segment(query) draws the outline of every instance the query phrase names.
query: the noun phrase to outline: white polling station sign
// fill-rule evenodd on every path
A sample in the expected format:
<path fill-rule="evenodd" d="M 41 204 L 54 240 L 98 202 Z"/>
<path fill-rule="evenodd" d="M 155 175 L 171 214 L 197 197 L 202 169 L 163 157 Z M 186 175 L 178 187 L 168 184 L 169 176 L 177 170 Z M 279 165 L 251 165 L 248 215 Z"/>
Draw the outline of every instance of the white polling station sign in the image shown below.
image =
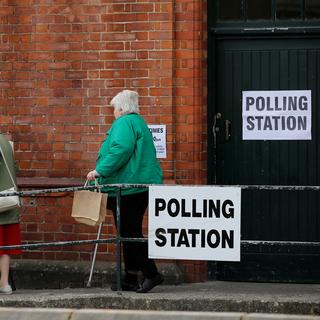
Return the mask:
<path fill-rule="evenodd" d="M 163 259 L 179 259 L 225 261 L 240 261 L 240 254 L 241 188 L 235 187 L 197 186 L 149 186 L 148 245 L 149 257 Z"/>
<path fill-rule="evenodd" d="M 243 140 L 311 140 L 311 90 L 292 90 L 286 91 L 243 91 L 242 96 L 242 100 Z"/>

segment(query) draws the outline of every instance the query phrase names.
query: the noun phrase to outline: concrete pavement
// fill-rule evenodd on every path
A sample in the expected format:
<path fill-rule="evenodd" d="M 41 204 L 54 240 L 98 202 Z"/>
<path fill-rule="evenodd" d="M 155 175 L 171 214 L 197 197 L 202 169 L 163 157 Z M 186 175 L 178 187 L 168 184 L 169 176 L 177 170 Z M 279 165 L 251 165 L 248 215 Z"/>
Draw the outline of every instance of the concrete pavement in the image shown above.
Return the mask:
<path fill-rule="evenodd" d="M 85 310 L 67 309 L 32 309 L 0 308 L 0 320 L 41 320 L 45 319 L 56 320 L 168 320 L 166 319 L 175 320 L 320 320 L 320 317 L 316 316 L 303 316 L 283 315 L 261 314 L 233 313 L 198 312 L 153 311 L 143 311 L 106 310 L 89 309 Z"/>
<path fill-rule="evenodd" d="M 320 317 L 316 316 L 303 316 L 283 315 L 261 314 L 233 313 L 198 312 L 154 311 L 112 310 L 82 309 L 78 310 L 74 309 L 27 309 L 23 308 L 19 309 L 15 308 L 0 308 L 0 320 L 41 320 L 45 319 L 56 320 L 168 320 L 166 319 L 175 320 L 320 320 Z"/>
<path fill-rule="evenodd" d="M 11 307 L 20 308 L 24 307 L 33 308 L 104 309 L 171 311 L 214 312 L 229 312 L 279 314 L 320 316 L 320 284 L 294 284 L 227 282 L 222 281 L 212 281 L 203 283 L 174 285 L 160 285 L 147 294 L 138 294 L 131 292 L 114 292 L 107 288 L 91 288 L 31 290 L 18 290 L 11 295 L 0 295 L 0 307 Z"/>

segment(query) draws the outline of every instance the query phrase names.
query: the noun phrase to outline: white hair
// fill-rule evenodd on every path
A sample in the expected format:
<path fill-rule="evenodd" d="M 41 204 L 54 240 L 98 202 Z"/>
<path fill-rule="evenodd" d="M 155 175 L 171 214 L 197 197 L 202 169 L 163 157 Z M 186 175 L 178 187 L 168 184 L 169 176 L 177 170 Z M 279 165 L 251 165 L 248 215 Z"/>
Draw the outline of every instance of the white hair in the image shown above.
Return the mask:
<path fill-rule="evenodd" d="M 124 90 L 120 92 L 112 99 L 110 104 L 116 109 L 120 111 L 124 114 L 132 113 L 136 113 L 139 114 L 138 95 L 138 93 L 134 91 L 130 90 Z"/>

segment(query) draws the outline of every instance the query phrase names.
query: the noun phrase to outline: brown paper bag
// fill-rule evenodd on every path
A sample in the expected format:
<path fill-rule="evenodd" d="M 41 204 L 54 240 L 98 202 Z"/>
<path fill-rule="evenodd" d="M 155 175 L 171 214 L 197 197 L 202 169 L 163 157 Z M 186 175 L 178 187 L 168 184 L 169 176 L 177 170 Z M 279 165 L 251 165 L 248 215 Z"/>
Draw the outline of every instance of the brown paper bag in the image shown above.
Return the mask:
<path fill-rule="evenodd" d="M 104 221 L 106 215 L 107 195 L 106 193 L 87 191 L 89 190 L 84 190 L 80 191 L 75 191 L 73 201 L 72 211 L 71 215 L 77 222 L 92 226 L 98 225 Z"/>

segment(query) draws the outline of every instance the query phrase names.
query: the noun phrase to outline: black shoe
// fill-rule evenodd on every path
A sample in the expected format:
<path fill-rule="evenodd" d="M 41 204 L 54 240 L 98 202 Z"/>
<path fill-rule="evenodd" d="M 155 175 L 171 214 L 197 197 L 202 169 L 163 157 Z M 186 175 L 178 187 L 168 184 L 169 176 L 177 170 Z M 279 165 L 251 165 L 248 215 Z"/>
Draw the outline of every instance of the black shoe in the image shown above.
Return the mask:
<path fill-rule="evenodd" d="M 164 281 L 164 280 L 163 276 L 159 273 L 158 275 L 153 278 L 145 278 L 145 279 L 142 284 L 141 287 L 136 290 L 137 293 L 146 293 L 150 291 L 151 289 L 160 284 Z"/>
<path fill-rule="evenodd" d="M 139 288 L 139 284 L 137 283 L 131 283 L 125 282 L 123 281 L 120 287 L 120 290 L 125 291 L 130 291 L 137 292 L 135 291 Z M 116 283 L 111 285 L 111 290 L 113 291 L 117 291 L 117 285 Z"/>

